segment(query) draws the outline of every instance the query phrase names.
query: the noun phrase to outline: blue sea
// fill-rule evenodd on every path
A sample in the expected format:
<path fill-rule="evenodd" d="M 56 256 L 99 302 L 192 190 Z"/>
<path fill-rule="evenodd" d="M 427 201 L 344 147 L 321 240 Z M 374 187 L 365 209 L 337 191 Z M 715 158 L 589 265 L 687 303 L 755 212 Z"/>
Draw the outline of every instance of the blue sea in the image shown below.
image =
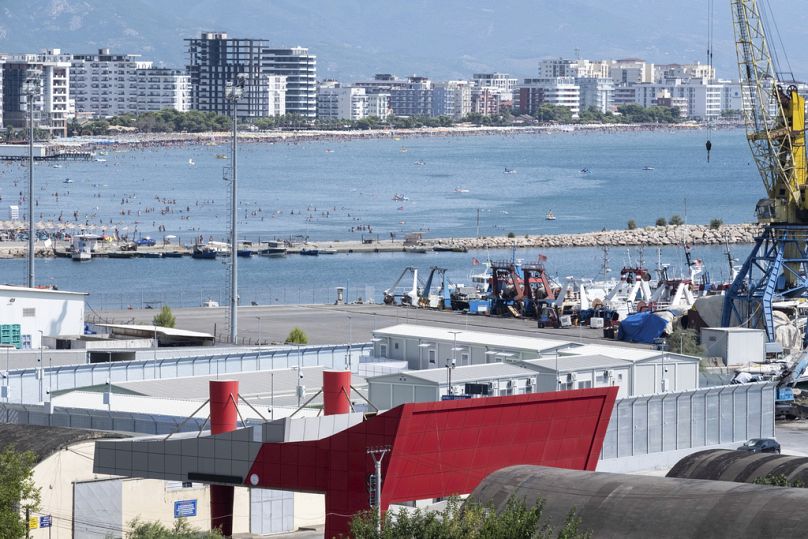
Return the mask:
<path fill-rule="evenodd" d="M 370 234 L 383 240 L 412 231 L 423 231 L 426 237 L 463 237 L 479 235 L 562 233 L 624 228 L 630 218 L 640 226 L 653 224 L 657 217 L 678 214 L 690 223 L 706 223 L 717 217 L 728 223 L 752 221 L 755 203 L 764 193 L 741 129 L 712 132 L 712 162 L 706 161 L 706 130 L 661 130 L 638 132 L 533 134 L 242 144 L 239 153 L 239 236 L 250 240 L 307 236 L 313 241 L 359 239 Z M 71 162 L 57 169 L 45 164 L 36 165 L 36 221 L 60 221 L 131 236 L 176 236 L 184 244 L 198 237 L 221 239 L 226 235 L 229 184 L 222 179 L 229 162 L 215 156 L 228 153 L 226 146 L 191 146 L 111 151 L 104 162 Z M 257 259 L 240 261 L 241 302 L 278 303 L 333 301 L 335 286 L 348 286 L 350 300 L 358 296 L 379 298 L 406 265 L 447 267 L 453 281 L 467 281 L 471 258 L 510 258 L 511 252 L 348 255 L 313 258 L 291 256 L 284 260 Z M 90 304 L 102 308 L 165 302 L 174 305 L 196 305 L 208 297 L 221 300 L 228 281 L 221 262 L 181 259 L 94 260 L 86 265 L 56 258 L 37 262 L 38 283 L 91 292 Z M 600 274 L 603 253 L 596 249 L 544 249 L 550 273 L 590 277 Z M 1 206 L 17 203 L 28 173 L 23 165 L 11 164 L 0 167 Z M 609 256 L 613 270 L 643 255 L 649 267 L 656 263 L 657 253 L 611 249 Z M 24 260 L 0 260 L 0 282 L 21 283 L 26 275 Z M 699 253 L 717 279 L 728 271 L 722 248 L 701 248 Z M 664 249 L 663 262 L 684 266 L 681 249 Z M 536 260 L 538 249 L 517 252 L 519 259 Z M 554 222 L 543 219 L 549 209 L 558 217 Z M 746 247 L 736 247 L 735 257 L 745 257 Z"/>

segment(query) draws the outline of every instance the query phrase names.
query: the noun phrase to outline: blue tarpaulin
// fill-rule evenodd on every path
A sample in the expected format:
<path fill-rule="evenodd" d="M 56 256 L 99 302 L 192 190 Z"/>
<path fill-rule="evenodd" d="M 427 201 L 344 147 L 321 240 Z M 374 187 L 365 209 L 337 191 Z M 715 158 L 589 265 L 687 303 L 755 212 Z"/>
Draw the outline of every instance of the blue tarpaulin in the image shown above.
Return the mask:
<path fill-rule="evenodd" d="M 624 341 L 646 343 L 653 344 L 663 333 L 666 327 L 667 323 L 664 319 L 650 312 L 643 312 L 630 315 L 620 322 L 618 334 L 618 339 Z"/>

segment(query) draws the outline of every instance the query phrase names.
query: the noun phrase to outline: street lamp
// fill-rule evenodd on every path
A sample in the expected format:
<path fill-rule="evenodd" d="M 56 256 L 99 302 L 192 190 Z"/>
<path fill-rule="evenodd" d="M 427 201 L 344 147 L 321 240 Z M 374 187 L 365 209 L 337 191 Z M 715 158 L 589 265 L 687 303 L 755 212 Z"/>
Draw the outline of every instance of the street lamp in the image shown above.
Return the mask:
<path fill-rule="evenodd" d="M 34 128 L 34 95 L 39 91 L 39 79 L 31 77 L 25 80 L 23 87 L 23 92 L 27 97 L 27 107 L 29 128 L 28 139 L 29 160 L 28 189 L 28 273 L 27 286 L 32 289 L 35 283 L 34 270 L 35 244 L 34 240 L 35 236 L 34 223 L 34 198 L 33 177 L 34 155 L 33 150 Z"/>
<path fill-rule="evenodd" d="M 258 321 L 258 345 L 260 348 L 261 344 L 261 339 L 262 333 L 261 328 L 262 330 L 261 324 L 262 318 L 263 317 L 260 316 L 256 317 Z"/>
<path fill-rule="evenodd" d="M 40 343 L 39 350 L 40 352 L 38 361 L 39 367 L 38 366 L 39 382 L 39 402 L 43 402 L 43 371 L 43 343 L 42 341 L 44 334 L 43 330 L 37 330 L 40 335 Z"/>
<path fill-rule="evenodd" d="M 456 352 L 458 349 L 456 344 L 457 338 L 457 334 L 462 333 L 462 331 L 449 331 L 447 332 L 453 334 L 453 338 L 452 357 L 450 361 L 447 361 L 447 365 L 448 393 L 449 395 L 453 395 L 453 390 L 451 382 L 451 371 L 455 368 L 456 364 Z"/>
<path fill-rule="evenodd" d="M 231 252 L 230 261 L 230 333 L 230 343 L 236 345 L 238 331 L 237 324 L 238 289 L 237 270 L 238 259 L 237 254 L 237 169 L 237 105 L 243 93 L 247 77 L 243 74 L 238 74 L 235 81 L 226 82 L 225 99 L 229 102 L 232 116 L 231 165 L 231 178 L 230 237 Z"/>
<path fill-rule="evenodd" d="M 352 356 L 351 343 L 352 339 L 351 332 L 352 327 L 351 322 L 351 317 L 349 314 L 347 317 L 347 334 L 348 334 L 345 363 L 345 370 L 352 370 Z"/>

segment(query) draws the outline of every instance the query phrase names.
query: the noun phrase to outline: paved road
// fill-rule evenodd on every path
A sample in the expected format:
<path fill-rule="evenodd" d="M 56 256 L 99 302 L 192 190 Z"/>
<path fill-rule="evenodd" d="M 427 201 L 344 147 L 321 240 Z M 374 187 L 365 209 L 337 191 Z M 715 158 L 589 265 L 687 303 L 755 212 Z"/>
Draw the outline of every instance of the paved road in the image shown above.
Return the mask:
<path fill-rule="evenodd" d="M 373 329 L 404 323 L 456 328 L 524 336 L 531 336 L 590 343 L 615 344 L 645 348 L 650 346 L 603 340 L 601 331 L 587 328 L 547 329 L 538 329 L 534 320 L 465 315 L 452 311 L 438 311 L 383 305 L 274 305 L 270 306 L 243 306 L 239 308 L 239 341 L 248 344 L 282 342 L 294 326 L 300 327 L 308 334 L 310 344 L 330 344 L 369 341 Z M 222 336 L 225 332 L 225 308 L 182 308 L 174 310 L 177 328 L 212 333 Z M 129 322 L 150 324 L 156 310 L 145 309 L 141 310 L 111 310 L 87 314 L 92 321 L 94 315 L 98 315 L 110 322 Z"/>

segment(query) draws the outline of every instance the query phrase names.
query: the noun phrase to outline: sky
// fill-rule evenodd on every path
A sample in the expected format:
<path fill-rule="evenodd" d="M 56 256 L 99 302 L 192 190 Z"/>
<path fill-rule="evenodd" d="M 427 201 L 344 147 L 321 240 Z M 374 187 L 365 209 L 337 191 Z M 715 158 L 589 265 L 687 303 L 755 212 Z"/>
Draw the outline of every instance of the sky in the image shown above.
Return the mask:
<path fill-rule="evenodd" d="M 714 0 L 714 17 L 708 17 L 708 0 L 659 1 L 605 0 L 367 0 L 61 0 L 1 0 L 0 5 L 0 51 L 8 53 L 33 52 L 56 47 L 71 53 L 91 53 L 104 46 L 116 53 L 137 53 L 168 67 L 185 66 L 185 39 L 206 31 L 226 31 L 232 36 L 268 39 L 273 46 L 305 46 L 318 56 L 318 77 L 348 81 L 365 79 L 380 71 L 404 76 L 418 74 L 436 79 L 469 78 L 473 72 L 505 71 L 519 78 L 536 76 L 537 63 L 540 58 L 581 56 L 589 59 L 639 57 L 653 63 L 707 63 L 708 28 L 712 19 L 714 62 L 720 78 L 737 78 L 729 0 Z M 808 79 L 808 52 L 802 41 L 808 18 L 795 0 L 758 0 L 771 8 L 792 70 L 798 78 Z M 776 35 L 771 41 L 780 45 Z"/>

